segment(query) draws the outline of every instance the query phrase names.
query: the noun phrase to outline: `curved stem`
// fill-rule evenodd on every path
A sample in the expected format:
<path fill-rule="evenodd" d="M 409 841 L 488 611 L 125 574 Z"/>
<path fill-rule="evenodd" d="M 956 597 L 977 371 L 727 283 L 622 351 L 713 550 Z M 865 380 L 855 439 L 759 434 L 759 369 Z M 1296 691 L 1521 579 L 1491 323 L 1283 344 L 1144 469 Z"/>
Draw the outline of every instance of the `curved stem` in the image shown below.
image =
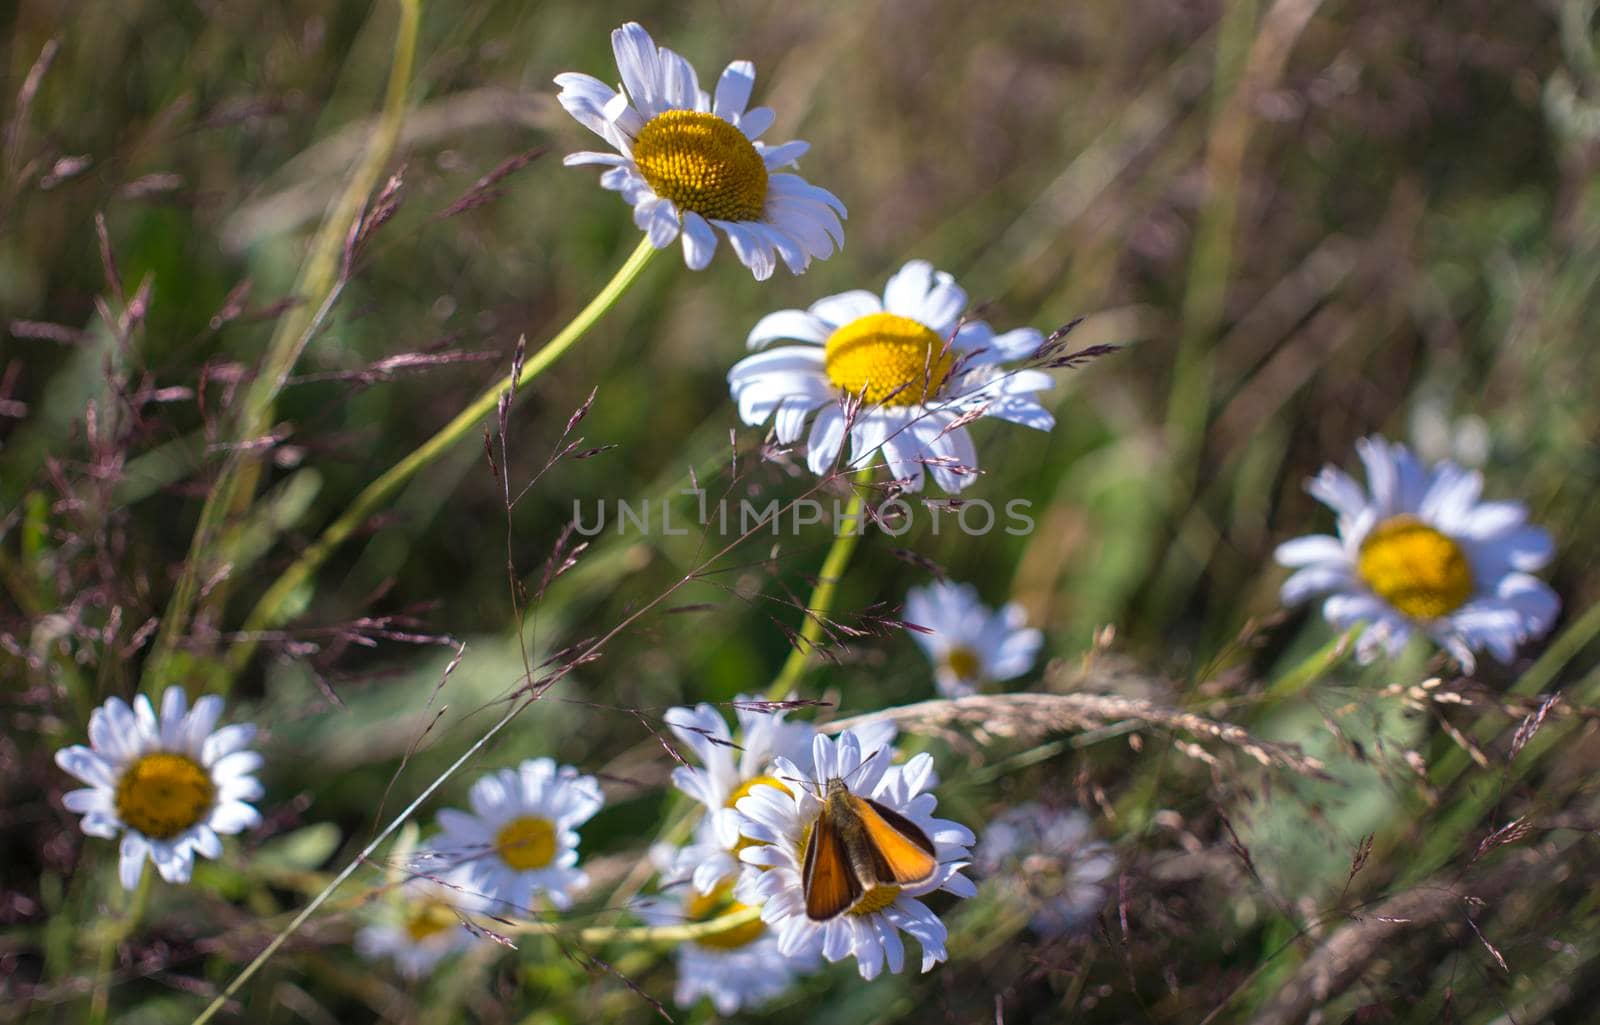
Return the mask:
<path fill-rule="evenodd" d="M 688 941 L 733 930 L 760 919 L 761 906 L 743 908 L 703 922 L 658 926 L 614 927 L 592 927 L 576 929 L 556 923 L 514 923 L 500 931 L 520 935 L 546 935 L 569 936 L 587 944 L 597 944 L 616 941 L 672 943 Z"/>
<path fill-rule="evenodd" d="M 844 572 L 865 526 L 863 519 L 863 494 L 872 477 L 872 467 L 858 469 L 851 479 L 852 491 L 851 498 L 839 526 L 842 530 L 836 537 L 824 560 L 814 589 L 806 605 L 806 616 L 795 644 L 766 694 L 768 700 L 782 700 L 792 691 L 807 667 L 808 658 L 818 647 L 825 617 L 831 608 L 837 584 Z"/>
<path fill-rule="evenodd" d="M 116 950 L 136 929 L 146 909 L 152 884 L 152 871 L 148 860 L 142 867 L 139 882 L 131 898 L 128 908 L 116 922 L 107 925 L 101 937 L 96 976 L 88 1019 L 94 1025 L 101 1025 L 108 1020 L 110 982 Z"/>
<path fill-rule="evenodd" d="M 278 625 L 289 598 L 314 574 L 321 564 L 409 479 L 432 463 L 497 409 L 502 394 L 514 393 L 535 379 L 578 341 L 618 301 L 656 252 L 646 237 L 590 303 L 515 373 L 495 383 L 434 435 L 366 487 L 335 521 L 283 572 L 259 600 L 242 627 L 243 638 L 229 650 L 227 682 L 249 661 L 257 642 L 251 635 Z"/>
<path fill-rule="evenodd" d="M 231 560 L 227 520 L 252 500 L 260 469 L 258 450 L 248 443 L 268 431 L 278 395 L 294 366 L 339 297 L 346 280 L 344 251 L 378 180 L 397 147 L 404 122 L 420 22 L 420 0 L 401 0 L 399 22 L 383 107 L 375 131 L 362 160 L 320 228 L 295 285 L 295 294 L 315 301 L 290 311 L 278 324 L 257 375 L 244 396 L 234 440 L 238 444 L 224 462 L 202 508 L 180 576 L 167 605 L 141 679 L 142 689 L 152 694 L 170 680 L 179 643 L 190 622 L 206 582 Z"/>

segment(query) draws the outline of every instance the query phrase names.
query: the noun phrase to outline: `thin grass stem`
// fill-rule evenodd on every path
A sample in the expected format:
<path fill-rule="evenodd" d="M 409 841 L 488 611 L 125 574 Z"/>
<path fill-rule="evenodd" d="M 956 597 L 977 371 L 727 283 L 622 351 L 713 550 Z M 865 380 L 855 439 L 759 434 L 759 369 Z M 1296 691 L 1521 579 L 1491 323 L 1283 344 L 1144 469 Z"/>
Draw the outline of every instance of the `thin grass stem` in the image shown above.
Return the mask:
<path fill-rule="evenodd" d="M 141 680 L 141 689 L 151 694 L 176 676 L 172 662 L 206 584 L 230 562 L 227 545 L 220 545 L 241 495 L 254 490 L 261 455 L 249 442 L 268 431 L 277 396 L 292 369 L 342 289 L 345 248 L 368 200 L 397 146 L 405 117 L 420 20 L 420 0 L 400 0 L 400 15 L 383 109 L 364 157 L 321 226 L 295 285 L 295 294 L 312 301 L 288 312 L 280 322 L 268 346 L 261 370 L 245 396 L 233 439 L 235 443 L 203 505 L 181 574 L 166 608 Z"/>
<path fill-rule="evenodd" d="M 263 595 L 244 622 L 241 640 L 228 651 L 225 685 L 248 663 L 257 643 L 256 635 L 280 624 L 292 597 L 311 577 L 328 557 L 411 478 L 443 455 L 497 409 L 502 394 L 519 391 L 550 367 L 617 303 L 657 251 L 643 238 L 627 261 L 583 310 L 516 372 L 495 383 L 429 439 L 367 486 L 331 524 L 285 569 Z"/>
<path fill-rule="evenodd" d="M 806 616 L 795 644 L 766 694 L 768 700 L 782 700 L 791 693 L 807 668 L 809 657 L 818 647 L 825 619 L 832 605 L 838 582 L 847 567 L 865 525 L 863 521 L 864 493 L 872 478 L 872 467 L 858 469 L 851 479 L 851 497 L 841 521 L 837 526 L 841 528 L 825 558 L 815 586 L 806 606 Z"/>

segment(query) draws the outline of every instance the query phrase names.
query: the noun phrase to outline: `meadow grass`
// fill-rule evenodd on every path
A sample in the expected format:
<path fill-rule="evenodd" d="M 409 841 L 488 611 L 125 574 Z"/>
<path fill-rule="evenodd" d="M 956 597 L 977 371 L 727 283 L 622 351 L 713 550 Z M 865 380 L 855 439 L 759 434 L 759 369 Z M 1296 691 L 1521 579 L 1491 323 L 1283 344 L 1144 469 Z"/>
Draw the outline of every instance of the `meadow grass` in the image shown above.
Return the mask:
<path fill-rule="evenodd" d="M 194 1022 L 413 1022 L 714 1021 L 710 1006 L 673 1007 L 674 948 L 710 927 L 642 925 L 631 899 L 653 887 L 649 842 L 686 837 L 692 809 L 668 780 L 682 753 L 661 718 L 669 707 L 764 693 L 827 729 L 894 719 L 906 750 L 938 755 L 940 812 L 977 830 L 1021 801 L 1083 808 L 1118 857 L 1102 908 L 1073 936 L 1048 938 L 992 879 L 970 900 L 931 899 L 950 928 L 949 963 L 865 982 L 846 964 L 804 978 L 750 1021 L 1586 1021 L 1596 997 L 1600 546 L 1587 518 L 1600 492 L 1592 336 L 1600 317 L 1600 61 L 1592 3 L 1397 5 L 1370 0 L 1139 0 L 1113 5 L 844 3 L 771 7 L 479 2 L 161 4 L 25 0 L 5 9 L 0 115 L 0 673 L 6 684 L 0 1020 Z M 573 514 L 626 500 L 693 521 L 697 499 L 850 502 L 848 473 L 820 481 L 737 419 L 724 378 L 762 314 L 882 281 L 913 255 L 954 272 L 995 325 L 1073 326 L 1071 346 L 1121 348 L 1056 378 L 1053 433 L 976 424 L 984 474 L 967 496 L 1032 502 L 1028 534 L 952 530 L 958 510 L 840 542 L 827 529 L 573 532 Z M 1564 607 L 1551 635 L 1466 677 L 1425 643 L 1369 666 L 1314 611 L 1280 608 L 1276 543 L 1333 526 L 1302 482 L 1374 431 L 1483 469 L 1488 497 L 1522 500 L 1557 542 L 1549 579 Z M 671 249 L 646 265 L 627 208 L 558 156 L 593 142 L 554 102 L 557 72 L 611 74 L 606 32 L 632 18 L 707 71 L 748 56 L 783 137 L 810 141 L 803 172 L 850 205 L 842 253 L 758 286 L 726 250 L 697 274 Z M 486 923 L 482 942 L 416 983 L 356 955 L 351 938 L 407 874 L 407 853 L 481 773 L 543 755 L 598 775 L 608 802 L 581 832 L 590 886 L 573 911 Z M 108 696 L 156 693 L 170 681 L 229 696 L 228 719 L 262 725 L 264 822 L 197 867 L 192 886 L 118 887 L 116 845 L 80 836 L 53 759 Z M 941 701 L 898 608 L 934 572 L 974 583 L 991 605 L 1015 599 L 1046 638 L 1040 666 L 1002 692 Z"/>

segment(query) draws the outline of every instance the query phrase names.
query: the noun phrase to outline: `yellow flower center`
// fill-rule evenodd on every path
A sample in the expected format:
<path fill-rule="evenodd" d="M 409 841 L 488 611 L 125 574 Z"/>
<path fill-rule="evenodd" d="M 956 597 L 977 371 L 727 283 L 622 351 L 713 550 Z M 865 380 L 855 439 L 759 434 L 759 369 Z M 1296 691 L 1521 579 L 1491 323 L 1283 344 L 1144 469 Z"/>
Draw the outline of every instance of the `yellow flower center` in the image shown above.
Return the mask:
<path fill-rule="evenodd" d="M 967 681 L 977 679 L 981 673 L 981 662 L 977 653 L 970 648 L 963 646 L 958 646 L 951 649 L 945 656 L 945 665 L 961 679 Z"/>
<path fill-rule="evenodd" d="M 745 797 L 758 785 L 772 786 L 791 796 L 792 792 L 787 786 L 775 777 L 766 775 L 751 778 L 743 783 L 731 793 L 725 803 L 725 807 L 733 808 L 741 798 Z M 748 847 L 761 846 L 762 842 L 751 839 L 741 834 L 733 850 L 735 856 Z"/>
<path fill-rule="evenodd" d="M 835 330 L 825 343 L 825 371 L 831 383 L 849 394 L 864 394 L 864 401 L 870 405 L 909 406 L 920 404 L 939 391 L 954 364 L 954 352 L 933 330 L 915 320 L 889 313 L 876 313 L 861 317 Z"/>
<path fill-rule="evenodd" d="M 550 864 L 556 853 L 557 837 L 554 824 L 545 819 L 533 816 L 524 816 L 508 822 L 496 835 L 495 844 L 496 852 L 503 862 L 515 870 L 525 871 L 543 868 Z"/>
<path fill-rule="evenodd" d="M 877 886 L 865 891 L 854 906 L 848 910 L 851 915 L 862 916 L 882 911 L 893 904 L 901 892 L 900 886 Z"/>
<path fill-rule="evenodd" d="M 460 919 L 452 907 L 443 901 L 435 900 L 426 900 L 414 906 L 406 917 L 404 927 L 412 943 L 418 943 L 460 924 Z"/>
<path fill-rule="evenodd" d="M 1472 569 L 1464 552 L 1456 541 L 1409 515 L 1399 515 L 1384 521 L 1373 528 L 1361 545 L 1357 561 L 1357 573 L 1370 589 L 1396 609 L 1413 619 L 1426 620 L 1446 615 L 1465 603 L 1474 590 Z"/>
<path fill-rule="evenodd" d="M 731 899 L 733 882 L 722 883 L 709 894 L 694 896 L 685 903 L 684 914 L 690 922 L 701 922 L 747 910 L 749 906 Z M 699 946 L 721 950 L 733 950 L 747 945 L 762 937 L 767 927 L 759 918 L 749 922 L 699 937 L 695 941 Z"/>
<path fill-rule="evenodd" d="M 762 218 L 768 186 L 768 173 L 764 160 L 747 137 L 735 126 L 712 113 L 670 109 L 648 120 L 633 141 L 633 159 L 640 172 L 657 196 L 672 200 L 681 210 L 692 211 L 712 220 L 755 221 Z"/>
<path fill-rule="evenodd" d="M 725 803 L 725 807 L 734 808 L 739 800 L 749 795 L 756 786 L 763 785 L 775 787 L 787 795 L 792 796 L 792 791 L 782 782 L 774 776 L 766 775 L 760 775 L 752 778 L 744 782 L 731 793 Z"/>
<path fill-rule="evenodd" d="M 177 836 L 201 820 L 211 807 L 215 797 L 215 786 L 205 768 L 186 755 L 164 752 L 156 752 L 143 756 L 124 770 L 116 785 L 114 802 L 118 816 L 126 826 L 152 839 L 167 840 Z"/>

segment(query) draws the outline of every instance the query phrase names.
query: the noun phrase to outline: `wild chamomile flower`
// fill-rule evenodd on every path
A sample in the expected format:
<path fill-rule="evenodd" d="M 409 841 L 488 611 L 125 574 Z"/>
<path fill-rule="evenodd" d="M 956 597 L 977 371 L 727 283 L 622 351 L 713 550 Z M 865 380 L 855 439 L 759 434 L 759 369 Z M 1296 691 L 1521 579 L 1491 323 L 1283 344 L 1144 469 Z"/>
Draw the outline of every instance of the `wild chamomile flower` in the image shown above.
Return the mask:
<path fill-rule="evenodd" d="M 974 586 L 943 581 L 907 591 L 904 620 L 933 632 L 912 631 L 912 636 L 934 665 L 938 691 L 949 698 L 974 694 L 981 683 L 1008 680 L 1030 670 L 1043 640 L 1040 631 L 1026 627 L 1026 613 L 1018 603 L 1008 603 L 993 614 L 980 600 Z"/>
<path fill-rule="evenodd" d="M 799 159 L 810 146 L 798 140 L 771 146 L 758 140 L 775 118 L 770 107 L 747 108 L 756 73 L 750 61 L 731 62 L 718 79 L 714 95 L 700 89 L 695 69 L 675 51 L 658 47 L 642 26 L 631 22 L 612 32 L 613 50 L 622 80 L 621 93 L 589 75 L 569 72 L 556 77 L 561 105 L 577 120 L 607 141 L 617 153 L 586 151 L 567 155 L 566 165 L 606 164 L 601 186 L 620 193 L 634 211 L 635 222 L 657 249 L 666 248 L 682 231 L 685 260 L 691 269 L 704 269 L 718 244 L 713 226 L 726 234 L 740 261 L 761 281 L 771 276 L 779 256 L 793 274 L 803 273 L 812 258 L 825 259 L 843 242 L 844 206 L 834 195 L 794 174 L 777 171 Z"/>
<path fill-rule="evenodd" d="M 56 752 L 57 765 L 90 786 L 63 795 L 66 809 L 83 815 L 80 828 L 88 835 L 112 839 L 121 834 L 119 877 L 125 889 L 136 888 L 148 856 L 163 879 L 172 883 L 189 882 L 195 854 L 215 859 L 223 853 L 219 834 L 236 834 L 259 823 L 260 815 L 248 802 L 259 800 L 264 790 L 252 774 L 262 765 L 261 755 L 245 749 L 256 734 L 253 724 L 236 724 L 214 730 L 224 708 L 223 699 L 213 695 L 200 698 L 190 710 L 184 688 L 171 685 L 164 694 L 159 719 L 147 695 L 138 695 L 131 707 L 120 698 L 112 697 L 92 713 L 87 731 L 91 747 L 74 745 Z"/>
<path fill-rule="evenodd" d="M 1338 536 L 1312 535 L 1286 542 L 1276 549 L 1277 562 L 1297 570 L 1282 586 L 1281 600 L 1290 605 L 1324 593 L 1323 615 L 1338 630 L 1366 621 L 1358 646 L 1358 659 L 1369 663 L 1381 650 L 1396 656 L 1414 631 L 1421 631 L 1443 647 L 1470 673 L 1475 665 L 1473 650 L 1487 649 L 1501 662 L 1510 662 L 1519 644 L 1548 632 L 1560 609 L 1559 599 L 1545 583 L 1530 574 L 1548 564 L 1554 550 L 1548 533 L 1526 523 L 1527 507 L 1515 501 L 1480 501 L 1482 475 L 1445 460 L 1426 470 L 1406 447 L 1374 436 L 1356 445 L 1366 469 L 1367 491 L 1339 469 L 1329 465 L 1307 484 L 1307 491 L 1338 514 Z"/>
<path fill-rule="evenodd" d="M 570 906 L 572 895 L 588 885 L 587 875 L 576 868 L 578 857 L 576 828 L 601 809 L 604 799 L 596 779 L 568 766 L 558 766 L 551 758 L 527 759 L 516 769 L 504 769 L 480 778 L 468 793 L 472 814 L 450 809 L 441 810 L 436 818 L 443 832 L 433 843 L 441 854 L 455 858 L 473 889 L 514 912 L 527 914 L 541 893 L 559 910 Z"/>
<path fill-rule="evenodd" d="M 790 958 L 779 952 L 776 936 L 763 922 L 757 920 L 681 943 L 676 950 L 678 977 L 673 1000 L 686 1009 L 704 996 L 709 998 L 719 1015 L 731 1015 L 741 1008 L 755 1008 L 783 993 L 797 977 L 815 971 L 819 964 L 817 956 Z M 668 878 L 660 895 L 639 903 L 640 915 L 650 926 L 705 922 L 746 909 L 733 897 L 734 879 L 719 882 L 709 893 L 697 893 L 683 877 Z M 656 859 L 663 869 L 683 861 L 671 852 L 664 852 Z"/>
<path fill-rule="evenodd" d="M 945 492 L 959 491 L 974 480 L 978 457 L 965 422 L 986 415 L 1045 431 L 1053 427 L 1053 416 L 1030 395 L 1053 386 L 1051 378 L 1039 369 L 1004 369 L 1000 364 L 1033 356 L 1044 342 L 1040 332 L 1026 327 L 997 335 L 983 320 L 961 321 L 968 297 L 950 275 L 913 259 L 890 279 L 881 298 L 863 289 L 826 297 L 805 310 L 783 310 L 764 317 L 749 334 L 748 346 L 761 349 L 776 339 L 794 339 L 807 344 L 774 348 L 745 358 L 729 370 L 729 384 L 743 421 L 754 426 L 773 419 L 778 442 L 789 445 L 800 438 L 809 415 L 816 413 L 809 434 L 808 466 L 820 476 L 834 466 L 849 433 L 851 468 L 865 467 L 880 448 L 892 474 L 911 492 L 922 489 L 925 466 Z"/>
<path fill-rule="evenodd" d="M 775 761 L 774 776 L 794 782 L 783 788 L 757 784 L 736 806 L 744 821 L 740 831 L 758 843 L 740 851 L 746 866 L 734 893 L 741 903 L 762 906 L 761 917 L 778 936 L 778 949 L 787 957 L 818 953 L 831 962 L 854 956 L 863 979 L 874 979 L 886 963 L 892 974 L 902 971 L 906 952 L 899 931 L 909 933 L 921 946 L 923 972 L 946 958 L 944 923 L 916 897 L 941 889 L 961 897 L 973 896 L 976 887 L 959 872 L 967 864 L 974 834 L 957 823 L 932 817 L 937 800 L 927 791 L 937 783 L 931 755 L 919 754 L 902 766 L 890 766 L 888 749 L 864 744 L 860 737 L 847 729 L 838 738 L 814 737 L 810 764 L 804 768 L 784 758 Z M 934 845 L 937 868 L 926 882 L 912 887 L 876 886 L 868 889 L 848 910 L 819 922 L 808 915 L 802 876 L 807 844 L 824 807 L 821 797 L 833 779 L 842 779 L 852 794 L 871 799 L 915 824 Z"/>
<path fill-rule="evenodd" d="M 1096 837 L 1090 818 L 1078 809 L 1057 810 L 1031 801 L 1009 808 L 985 829 L 974 854 L 974 869 L 1016 901 L 1032 907 L 1031 927 L 1043 936 L 1063 936 L 1082 930 L 1107 902 L 1117 861 L 1112 847 Z"/>
<path fill-rule="evenodd" d="M 760 783 L 787 790 L 790 786 L 770 773 L 777 757 L 800 762 L 808 757 L 816 728 L 812 724 L 786 721 L 785 710 L 765 711 L 759 702 L 741 694 L 733 703 L 738 732 L 731 732 L 723 714 L 710 704 L 670 709 L 664 718 L 673 732 L 700 761 L 701 767 L 680 766 L 673 771 L 673 781 L 677 788 L 703 805 L 706 813 L 696 831 L 694 842 L 678 851 L 672 872 L 689 876 L 696 892 L 704 896 L 739 873 L 738 851 L 751 842 L 739 834 L 740 817 L 734 805 Z M 892 745 L 896 731 L 893 724 L 882 724 L 862 733 L 872 748 Z"/>
<path fill-rule="evenodd" d="M 480 937 L 469 924 L 471 914 L 484 911 L 485 901 L 474 893 L 461 873 L 450 871 L 441 876 L 414 875 L 395 886 L 371 907 L 371 921 L 358 932 L 353 943 L 358 953 L 371 960 L 392 959 L 399 973 L 414 980 L 428 973 L 439 961 L 472 945 Z M 418 859 L 425 862 L 433 852 L 424 849 L 417 852 Z M 445 859 L 435 855 L 434 859 L 443 864 Z"/>

